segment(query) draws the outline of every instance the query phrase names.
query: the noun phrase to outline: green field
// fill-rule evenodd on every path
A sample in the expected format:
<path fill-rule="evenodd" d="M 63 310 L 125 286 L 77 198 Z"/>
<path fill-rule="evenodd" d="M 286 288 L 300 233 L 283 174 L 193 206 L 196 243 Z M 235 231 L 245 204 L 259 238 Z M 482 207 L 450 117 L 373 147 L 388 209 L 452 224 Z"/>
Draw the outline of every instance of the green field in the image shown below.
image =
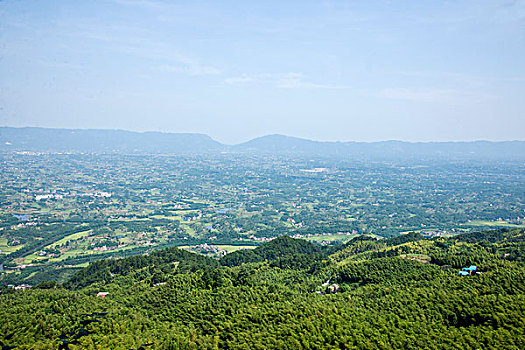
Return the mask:
<path fill-rule="evenodd" d="M 11 246 L 9 246 L 7 245 L 8 241 L 6 238 L 0 238 L 0 252 L 3 253 L 10 253 L 15 251 L 23 247 L 23 245 Z"/>
<path fill-rule="evenodd" d="M 83 237 L 88 236 L 91 231 L 92 230 L 88 230 L 84 231 L 81 231 L 70 235 L 65 237 L 64 238 L 49 245 L 44 248 L 44 249 L 48 249 L 55 248 L 55 247 L 66 243 L 69 241 L 75 240 Z"/>
<path fill-rule="evenodd" d="M 219 249 L 224 250 L 229 253 L 231 253 L 231 252 L 243 249 L 253 249 L 257 247 L 258 246 L 242 245 L 238 245 L 240 246 L 234 245 L 213 245 Z"/>
<path fill-rule="evenodd" d="M 178 215 L 169 216 L 161 215 L 153 215 L 155 216 L 151 216 L 151 218 L 158 219 L 162 219 L 176 221 L 182 221 L 182 217 Z"/>
<path fill-rule="evenodd" d="M 525 224 L 511 224 L 506 221 L 503 220 L 499 221 L 493 221 L 477 220 L 473 220 L 473 221 L 466 223 L 461 224 L 461 225 L 466 226 L 479 226 L 498 227 L 519 228 L 525 228 Z"/>

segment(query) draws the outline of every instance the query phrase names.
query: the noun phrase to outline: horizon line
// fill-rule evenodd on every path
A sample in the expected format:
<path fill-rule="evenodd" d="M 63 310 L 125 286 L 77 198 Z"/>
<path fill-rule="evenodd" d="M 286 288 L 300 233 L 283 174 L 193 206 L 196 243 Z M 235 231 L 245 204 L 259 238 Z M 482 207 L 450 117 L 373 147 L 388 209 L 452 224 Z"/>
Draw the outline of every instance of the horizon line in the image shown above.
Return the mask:
<path fill-rule="evenodd" d="M 191 135 L 201 135 L 206 136 L 216 142 L 226 146 L 234 146 L 243 144 L 254 140 L 272 136 L 279 136 L 307 141 L 322 143 L 374 143 L 395 142 L 415 144 L 442 143 L 471 143 L 480 142 L 497 143 L 520 142 L 525 142 L 525 139 L 521 140 L 517 139 L 495 140 L 480 139 L 468 140 L 451 140 L 445 141 L 441 140 L 419 141 L 412 141 L 396 139 L 388 139 L 373 141 L 362 141 L 348 140 L 344 141 L 338 140 L 321 140 L 298 136 L 294 136 L 277 133 L 270 133 L 248 139 L 248 140 L 236 143 L 227 143 L 220 141 L 208 134 L 201 132 L 181 132 L 152 130 L 133 130 L 117 128 L 84 128 L 62 127 L 23 126 L 18 126 L 0 125 L 0 128 L 25 129 L 65 130 L 76 131 L 116 131 L 143 134 L 152 133 L 180 135 L 180 134 Z"/>

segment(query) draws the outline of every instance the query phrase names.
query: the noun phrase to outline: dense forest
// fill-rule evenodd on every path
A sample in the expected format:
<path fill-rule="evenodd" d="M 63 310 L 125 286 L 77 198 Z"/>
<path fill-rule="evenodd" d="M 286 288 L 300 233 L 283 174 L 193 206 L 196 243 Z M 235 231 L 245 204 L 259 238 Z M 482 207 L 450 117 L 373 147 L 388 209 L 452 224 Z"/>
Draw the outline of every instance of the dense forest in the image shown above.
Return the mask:
<path fill-rule="evenodd" d="M 418 234 L 408 234 L 396 238 L 379 240 L 362 236 L 338 246 L 319 246 L 303 240 L 281 237 L 252 250 L 242 250 L 214 259 L 174 248 L 159 250 L 147 255 L 97 261 L 73 275 L 66 283 L 44 282 L 30 289 L 21 291 L 3 288 L 0 296 L 1 338 L 3 348 L 34 349 L 308 349 L 523 349 L 525 345 L 525 265 L 524 229 L 470 233 L 450 238 L 424 238 Z M 465 276 L 458 275 L 459 270 L 474 264 L 478 269 Z M 96 296 L 101 292 L 108 293 L 105 297 Z"/>

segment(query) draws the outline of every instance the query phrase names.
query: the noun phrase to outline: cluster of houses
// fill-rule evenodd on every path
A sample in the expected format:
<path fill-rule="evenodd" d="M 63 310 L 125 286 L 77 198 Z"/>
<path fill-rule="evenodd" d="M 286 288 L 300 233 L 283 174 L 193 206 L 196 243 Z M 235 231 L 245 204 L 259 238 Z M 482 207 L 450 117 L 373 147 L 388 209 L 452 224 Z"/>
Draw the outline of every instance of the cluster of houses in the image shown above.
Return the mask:
<path fill-rule="evenodd" d="M 26 223 L 22 223 L 12 226 L 12 228 L 17 228 L 31 226 L 36 226 L 37 224 L 37 222 L 24 222 Z"/>
<path fill-rule="evenodd" d="M 23 264 L 11 267 L 3 266 L 1 270 L 5 269 L 10 270 L 19 271 L 26 268 L 31 267 L 40 266 L 39 264 L 35 264 L 29 263 L 31 264 Z"/>
<path fill-rule="evenodd" d="M 301 222 L 297 223 L 296 222 L 294 219 L 290 218 L 289 219 L 288 217 L 287 222 L 292 224 L 293 226 L 299 228 L 301 228 L 305 225 Z"/>
<path fill-rule="evenodd" d="M 17 290 L 23 290 L 31 288 L 32 286 L 27 284 L 23 284 L 16 286 L 12 284 L 11 284 L 7 286 L 9 287 L 7 288 Z"/>
<path fill-rule="evenodd" d="M 110 216 L 109 215 L 108 220 L 136 220 L 139 218 L 136 216 Z"/>
<path fill-rule="evenodd" d="M 477 271 L 477 267 L 475 265 L 471 265 L 468 267 L 463 267 L 457 274 L 461 276 L 478 275 L 482 273 Z"/>
<path fill-rule="evenodd" d="M 340 235 L 349 236 L 358 234 L 358 231 L 354 230 L 352 232 L 346 231 L 348 232 L 328 232 L 313 234 L 295 234 L 290 237 L 295 238 L 304 239 L 310 237 L 327 236 Z"/>
<path fill-rule="evenodd" d="M 202 214 L 200 214 L 196 216 L 184 216 L 182 217 L 183 221 L 194 221 L 198 220 L 202 218 Z"/>
<path fill-rule="evenodd" d="M 106 246 L 106 245 L 99 247 L 94 247 L 93 250 L 96 251 L 105 251 L 112 250 L 124 247 L 127 245 L 125 244 L 119 244 L 116 246 Z M 93 243 L 92 244 L 93 246 Z"/>
<path fill-rule="evenodd" d="M 54 257 L 58 255 L 55 253 L 50 253 L 45 251 L 40 251 L 38 254 L 39 256 Z"/>
<path fill-rule="evenodd" d="M 340 287 L 339 284 L 333 283 L 334 284 L 330 284 L 330 280 L 329 280 L 321 285 L 324 287 L 324 292 L 322 291 L 316 291 L 314 292 L 320 295 L 329 294 L 333 294 L 337 293 Z"/>
<path fill-rule="evenodd" d="M 191 248 L 198 252 L 203 253 L 213 253 L 222 256 L 226 255 L 227 253 L 226 251 L 216 247 L 217 246 L 209 245 L 205 243 L 200 245 L 192 246 Z"/>
<path fill-rule="evenodd" d="M 253 235 L 251 235 L 247 237 L 251 240 L 257 241 L 266 242 L 268 242 L 278 237 L 257 237 Z"/>
<path fill-rule="evenodd" d="M 441 237 L 447 232 L 445 231 L 421 231 L 420 234 L 425 237 L 429 238 L 436 237 Z"/>
<path fill-rule="evenodd" d="M 87 196 L 92 197 L 103 198 L 107 198 L 111 197 L 111 193 L 105 192 L 92 192 L 88 193 L 76 193 L 72 194 L 68 193 L 60 194 L 47 194 L 35 195 L 35 200 L 38 201 L 50 199 L 62 199 L 65 197 L 85 197 Z"/>

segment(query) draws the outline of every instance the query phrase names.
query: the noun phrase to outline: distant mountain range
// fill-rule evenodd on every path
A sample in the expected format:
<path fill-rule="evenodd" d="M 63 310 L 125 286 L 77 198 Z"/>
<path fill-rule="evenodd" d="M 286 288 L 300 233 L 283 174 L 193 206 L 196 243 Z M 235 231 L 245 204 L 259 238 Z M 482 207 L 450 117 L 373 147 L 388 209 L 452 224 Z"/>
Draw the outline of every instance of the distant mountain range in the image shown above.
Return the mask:
<path fill-rule="evenodd" d="M 215 152 L 223 150 L 225 146 L 202 134 L 146 132 L 142 133 L 121 130 L 73 129 L 55 129 L 28 127 L 23 128 L 0 127 L 0 150 L 30 151 L 35 152 L 112 153 L 139 154 L 158 154 Z"/>
<path fill-rule="evenodd" d="M 490 142 L 486 141 L 460 142 L 411 142 L 393 141 L 371 142 L 322 142 L 281 135 L 269 135 L 253 139 L 247 142 L 235 145 L 227 145 L 217 142 L 207 135 L 186 133 L 136 132 L 117 130 L 102 130 L 58 129 L 27 127 L 20 128 L 0 127 L 0 152 L 22 151 L 33 152 L 92 153 L 125 154 L 209 154 L 225 152 L 230 153 L 245 153 L 271 155 L 290 155 L 344 157 L 401 158 L 412 157 L 421 158 L 428 157 L 451 158 L 525 159 L 525 141 Z"/>

